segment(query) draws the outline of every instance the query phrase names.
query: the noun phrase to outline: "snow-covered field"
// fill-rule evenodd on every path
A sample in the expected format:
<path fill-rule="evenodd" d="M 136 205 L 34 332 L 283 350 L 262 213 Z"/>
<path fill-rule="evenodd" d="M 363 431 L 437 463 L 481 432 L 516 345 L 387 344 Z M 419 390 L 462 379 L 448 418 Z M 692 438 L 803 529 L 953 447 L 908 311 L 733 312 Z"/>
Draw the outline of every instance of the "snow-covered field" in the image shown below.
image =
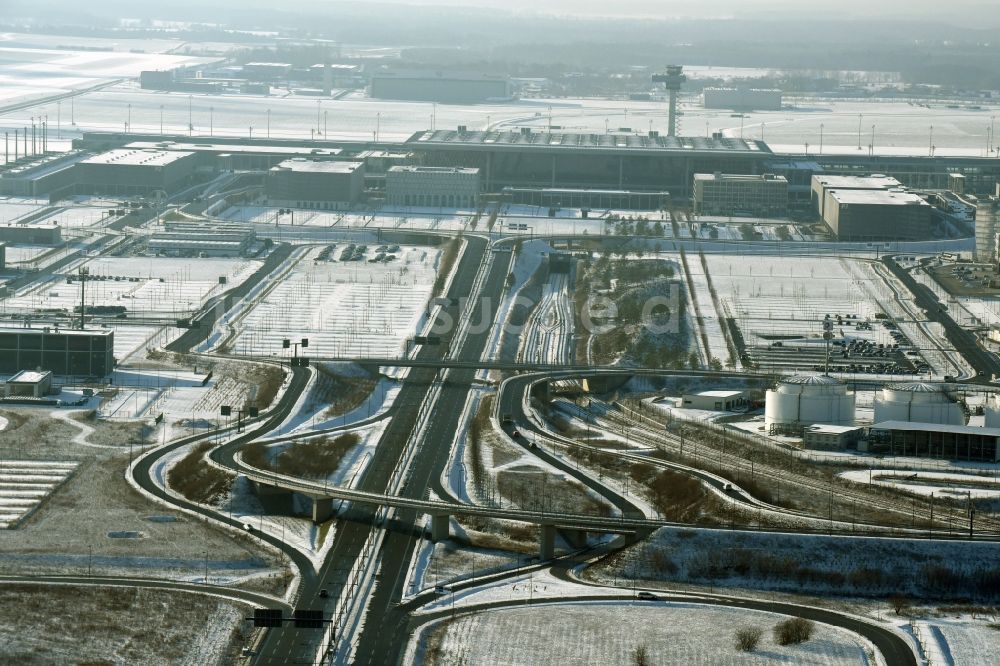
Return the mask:
<path fill-rule="evenodd" d="M 3 460 L 0 464 L 0 528 L 10 528 L 36 509 L 41 502 L 70 476 L 77 467 L 76 462 Z"/>
<path fill-rule="evenodd" d="M 957 473 L 916 471 L 903 469 L 897 470 L 875 469 L 843 472 L 839 476 L 860 483 L 867 484 L 871 480 L 872 484 L 896 489 L 922 496 L 933 496 L 939 499 L 1000 499 L 1000 478 Z"/>
<path fill-rule="evenodd" d="M 910 298 L 901 285 L 887 283 L 887 277 L 870 263 L 842 257 L 810 257 L 716 254 L 706 254 L 708 266 L 726 316 L 734 317 L 749 347 L 764 347 L 783 336 L 797 336 L 822 344 L 822 322 L 827 315 L 856 315 L 859 321 L 874 321 L 876 315 L 886 314 L 899 320 L 899 330 L 905 334 L 931 366 L 935 375 L 963 374 L 957 359 L 936 349 L 944 335 L 932 325 L 924 323 L 924 315 L 912 306 Z M 833 332 L 849 339 L 868 340 L 877 344 L 890 344 L 894 341 L 884 328 L 875 324 L 872 331 L 862 331 L 850 326 L 839 327 Z M 896 300 L 897 291 L 901 293 L 902 302 Z"/>
<path fill-rule="evenodd" d="M 299 355 L 360 357 L 371 356 L 395 357 L 405 352 L 406 340 L 416 332 L 423 318 L 436 276 L 439 251 L 424 247 L 402 247 L 393 262 L 370 262 L 377 248 L 369 247 L 364 261 L 339 261 L 344 245 L 340 244 L 333 251 L 329 261 L 313 261 L 320 250 L 316 248 L 295 264 L 290 273 L 257 303 L 238 324 L 238 333 L 232 345 L 234 353 L 250 355 L 290 355 L 289 350 L 282 349 L 282 340 L 286 338 L 296 341 L 308 337 L 308 348 L 299 349 Z"/>
<path fill-rule="evenodd" d="M 251 260 L 214 258 L 192 259 L 178 259 L 147 257 L 100 257 L 85 263 L 90 272 L 85 294 L 87 305 L 125 306 L 129 313 L 185 313 L 198 309 L 209 296 L 239 284 L 259 268 L 262 262 Z M 80 303 L 80 284 L 75 280 L 71 285 L 60 279 L 5 300 L 7 308 L 64 308 L 70 311 Z M 75 268 L 63 271 L 67 279 L 76 272 Z M 220 285 L 219 277 L 226 277 L 226 285 Z"/>
<path fill-rule="evenodd" d="M 443 636 L 429 639 L 441 649 L 433 659 L 424 659 L 423 649 L 411 643 L 407 663 L 423 663 L 441 666 L 456 664 L 503 664 L 508 666 L 547 663 L 586 666 L 594 664 L 633 664 L 638 647 L 645 646 L 649 664 L 726 664 L 755 665 L 788 663 L 851 666 L 868 663 L 863 647 L 847 632 L 824 625 L 817 625 L 813 638 L 799 645 L 779 646 L 772 640 L 770 628 L 785 618 L 779 615 L 741 609 L 716 608 L 693 603 L 637 602 L 601 602 L 555 604 L 533 607 L 504 609 L 461 617 L 445 625 Z M 759 627 L 765 632 L 758 649 L 752 653 L 738 652 L 734 643 L 734 631 L 742 627 Z"/>

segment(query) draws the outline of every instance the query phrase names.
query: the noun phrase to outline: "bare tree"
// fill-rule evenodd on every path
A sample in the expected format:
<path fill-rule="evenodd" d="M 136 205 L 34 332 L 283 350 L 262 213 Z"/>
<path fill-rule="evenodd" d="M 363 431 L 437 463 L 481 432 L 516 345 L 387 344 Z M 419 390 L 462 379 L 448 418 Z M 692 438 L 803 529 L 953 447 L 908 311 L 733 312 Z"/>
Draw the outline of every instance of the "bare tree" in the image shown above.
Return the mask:
<path fill-rule="evenodd" d="M 633 658 L 634 666 L 650 666 L 651 662 L 650 661 L 648 648 L 644 645 L 639 645 L 636 649 Z"/>

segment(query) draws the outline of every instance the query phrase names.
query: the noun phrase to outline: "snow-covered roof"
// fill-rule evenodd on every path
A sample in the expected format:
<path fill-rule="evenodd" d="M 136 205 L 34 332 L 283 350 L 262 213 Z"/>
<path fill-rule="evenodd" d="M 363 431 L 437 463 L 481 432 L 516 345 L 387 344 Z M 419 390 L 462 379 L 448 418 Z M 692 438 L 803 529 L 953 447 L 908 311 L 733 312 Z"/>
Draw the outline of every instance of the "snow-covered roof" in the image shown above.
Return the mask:
<path fill-rule="evenodd" d="M 745 391 L 735 390 L 707 390 L 693 393 L 688 395 L 707 397 L 716 397 L 721 398 L 738 397 L 743 395 Z"/>
<path fill-rule="evenodd" d="M 46 378 L 52 376 L 50 371 L 37 372 L 39 371 L 29 371 L 25 370 L 18 373 L 9 379 L 7 383 L 37 384 L 46 380 Z"/>
<path fill-rule="evenodd" d="M 782 379 L 780 383 L 787 384 L 816 385 L 836 385 L 841 383 L 838 379 L 825 375 L 816 374 L 814 375 L 800 375 L 792 376 Z"/>
<path fill-rule="evenodd" d="M 943 390 L 942 386 L 924 382 L 906 382 L 891 385 L 889 388 L 896 391 L 903 391 L 917 393 L 938 393 Z"/>
<path fill-rule="evenodd" d="M 860 430 L 860 428 L 856 426 L 844 426 L 824 424 L 815 424 L 808 427 L 807 431 L 811 433 L 824 434 L 843 434 Z"/>

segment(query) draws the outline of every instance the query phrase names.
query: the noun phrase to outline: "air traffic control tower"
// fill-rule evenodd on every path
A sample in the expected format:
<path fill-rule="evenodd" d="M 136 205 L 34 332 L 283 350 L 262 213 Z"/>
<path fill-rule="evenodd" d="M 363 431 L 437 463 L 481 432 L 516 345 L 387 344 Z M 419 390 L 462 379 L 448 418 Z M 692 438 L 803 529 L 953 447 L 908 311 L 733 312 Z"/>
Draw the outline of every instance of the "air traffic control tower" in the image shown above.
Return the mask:
<path fill-rule="evenodd" d="M 678 65 L 667 65 L 665 73 L 653 75 L 652 80 L 655 83 L 663 83 L 669 95 L 668 136 L 676 136 L 677 118 L 677 98 L 682 84 L 687 80 L 686 76 L 682 74 L 682 66 Z"/>

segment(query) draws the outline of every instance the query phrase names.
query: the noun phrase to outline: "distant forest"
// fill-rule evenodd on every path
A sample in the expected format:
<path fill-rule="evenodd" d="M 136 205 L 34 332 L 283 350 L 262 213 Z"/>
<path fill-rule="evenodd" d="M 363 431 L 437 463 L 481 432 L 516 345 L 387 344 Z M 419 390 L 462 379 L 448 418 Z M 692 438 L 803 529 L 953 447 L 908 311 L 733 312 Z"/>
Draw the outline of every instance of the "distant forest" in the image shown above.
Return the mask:
<path fill-rule="evenodd" d="M 7 0 L 1 29 L 98 36 L 122 37 L 120 16 L 135 17 L 128 34 L 138 37 L 164 37 L 162 32 L 141 27 L 155 19 L 181 21 L 170 35 L 191 41 L 266 42 L 272 38 L 251 31 L 281 32 L 283 36 L 323 38 L 353 45 L 405 47 L 418 61 L 450 67 L 481 63 L 502 63 L 516 76 L 545 76 L 545 71 L 620 69 L 635 65 L 657 67 L 667 63 L 827 71 L 857 70 L 899 72 L 905 82 L 936 84 L 968 89 L 1000 89 L 996 34 L 994 30 L 961 28 L 938 21 L 897 19 L 841 20 L 773 17 L 753 20 L 666 20 L 604 19 L 534 16 L 477 9 L 452 8 L 445 10 L 417 6 L 343 2 L 305 4 L 293 12 L 284 2 L 271 4 L 252 0 L 235 5 L 226 2 L 206 3 L 178 0 L 166 7 L 114 0 L 76 5 L 60 0 Z M 44 12 L 44 8 L 59 6 L 59 12 Z"/>

